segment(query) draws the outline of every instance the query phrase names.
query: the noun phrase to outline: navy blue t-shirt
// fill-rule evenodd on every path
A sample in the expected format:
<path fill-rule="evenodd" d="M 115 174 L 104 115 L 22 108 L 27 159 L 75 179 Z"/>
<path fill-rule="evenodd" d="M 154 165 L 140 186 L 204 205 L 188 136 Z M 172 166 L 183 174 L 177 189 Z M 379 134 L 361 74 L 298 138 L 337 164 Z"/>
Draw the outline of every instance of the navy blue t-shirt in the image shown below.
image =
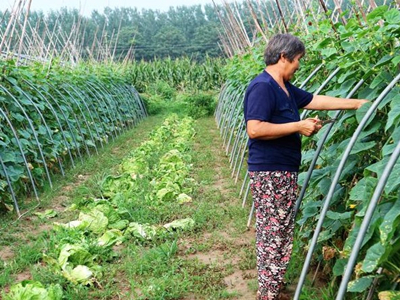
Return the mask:
<path fill-rule="evenodd" d="M 278 124 L 300 121 L 299 109 L 309 104 L 312 100 L 313 94 L 307 92 L 294 86 L 290 82 L 285 83 L 287 89 L 290 95 L 290 98 L 274 79 L 265 70 L 252 81 L 247 88 L 244 100 L 244 113 L 246 125 L 248 120 L 258 120 Z M 298 171 L 301 161 L 301 139 L 299 134 L 295 133 L 287 136 L 271 140 L 249 139 L 248 148 L 249 146 L 248 171 L 290 171 L 294 172 Z"/>

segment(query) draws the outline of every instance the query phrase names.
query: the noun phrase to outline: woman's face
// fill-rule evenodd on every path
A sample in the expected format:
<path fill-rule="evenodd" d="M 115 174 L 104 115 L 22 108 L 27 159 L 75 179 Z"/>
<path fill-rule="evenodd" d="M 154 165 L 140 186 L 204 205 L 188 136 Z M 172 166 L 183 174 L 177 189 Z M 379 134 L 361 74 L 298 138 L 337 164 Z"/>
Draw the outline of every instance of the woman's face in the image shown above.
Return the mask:
<path fill-rule="evenodd" d="M 290 60 L 286 60 L 286 64 L 285 71 L 284 79 L 285 81 L 289 81 L 293 78 L 294 74 L 298 69 L 300 66 L 300 59 L 301 59 L 303 55 L 302 54 L 296 55 L 292 62 L 288 61 Z"/>

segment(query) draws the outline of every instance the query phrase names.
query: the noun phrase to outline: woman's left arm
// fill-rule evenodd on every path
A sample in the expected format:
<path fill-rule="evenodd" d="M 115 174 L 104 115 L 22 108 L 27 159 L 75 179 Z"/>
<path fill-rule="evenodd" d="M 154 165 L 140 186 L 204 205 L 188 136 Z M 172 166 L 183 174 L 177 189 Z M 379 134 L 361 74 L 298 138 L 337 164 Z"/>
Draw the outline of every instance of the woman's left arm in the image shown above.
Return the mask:
<path fill-rule="evenodd" d="M 369 101 L 365 99 L 352 99 L 338 98 L 329 96 L 321 95 L 314 95 L 312 101 L 304 108 L 311 110 L 324 110 L 353 109 L 357 109 L 361 107 L 365 103 Z"/>

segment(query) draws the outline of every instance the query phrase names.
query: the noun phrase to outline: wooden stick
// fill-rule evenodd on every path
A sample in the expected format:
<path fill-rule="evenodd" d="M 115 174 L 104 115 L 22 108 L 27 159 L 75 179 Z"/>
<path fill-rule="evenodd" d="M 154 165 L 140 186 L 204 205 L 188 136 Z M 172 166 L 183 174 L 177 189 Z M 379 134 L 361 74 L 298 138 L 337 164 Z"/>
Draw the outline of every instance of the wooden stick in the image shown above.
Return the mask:
<path fill-rule="evenodd" d="M 32 0 L 29 0 L 27 10 L 25 17 L 24 23 L 22 31 L 22 35 L 21 35 L 19 47 L 18 51 L 18 55 L 17 59 L 16 64 L 18 67 L 19 58 L 22 53 L 22 48 L 24 40 L 24 37 L 26 32 L 26 28 L 30 11 Z"/>
<path fill-rule="evenodd" d="M 251 0 L 248 0 L 247 3 L 247 4 L 249 8 L 255 25 L 257 30 L 262 36 L 265 42 L 269 41 L 262 29 L 258 21 L 257 17 L 255 13 L 252 5 L 250 1 Z"/>
<path fill-rule="evenodd" d="M 288 33 L 288 28 L 285 21 L 281 7 L 279 3 L 279 0 L 275 0 L 276 4 L 277 4 L 278 10 L 280 14 L 281 19 L 284 26 L 285 32 Z"/>

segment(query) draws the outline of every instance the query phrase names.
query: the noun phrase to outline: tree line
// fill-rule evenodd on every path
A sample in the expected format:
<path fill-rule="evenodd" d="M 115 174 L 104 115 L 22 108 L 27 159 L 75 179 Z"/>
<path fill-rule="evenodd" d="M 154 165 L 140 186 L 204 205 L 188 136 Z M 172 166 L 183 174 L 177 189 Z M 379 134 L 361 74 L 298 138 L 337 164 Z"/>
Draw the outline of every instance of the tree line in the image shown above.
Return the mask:
<path fill-rule="evenodd" d="M 124 59 L 128 54 L 132 59 L 149 61 L 154 59 L 167 57 L 174 58 L 185 56 L 198 60 L 202 60 L 206 57 L 219 57 L 224 55 L 219 43 L 221 28 L 221 23 L 213 5 L 208 4 L 203 6 L 199 5 L 171 7 L 168 11 L 164 12 L 158 10 L 130 8 L 131 7 L 117 8 L 106 7 L 103 12 L 94 9 L 89 17 L 80 15 L 79 10 L 64 8 L 46 13 L 42 11 L 33 11 L 29 13 L 29 25 L 26 29 L 28 37 L 35 31 L 36 35 L 42 37 L 45 44 L 53 44 L 56 48 L 63 44 L 56 41 L 51 41 L 56 35 L 58 40 L 63 39 L 65 43 L 75 43 L 78 47 L 82 57 L 87 57 L 92 53 L 104 51 L 112 52 L 114 58 Z M 4 33 L 11 15 L 9 11 L 0 12 L 0 32 Z M 14 35 L 14 43 L 18 45 L 18 35 Z M 25 16 L 21 15 L 21 25 Z"/>

